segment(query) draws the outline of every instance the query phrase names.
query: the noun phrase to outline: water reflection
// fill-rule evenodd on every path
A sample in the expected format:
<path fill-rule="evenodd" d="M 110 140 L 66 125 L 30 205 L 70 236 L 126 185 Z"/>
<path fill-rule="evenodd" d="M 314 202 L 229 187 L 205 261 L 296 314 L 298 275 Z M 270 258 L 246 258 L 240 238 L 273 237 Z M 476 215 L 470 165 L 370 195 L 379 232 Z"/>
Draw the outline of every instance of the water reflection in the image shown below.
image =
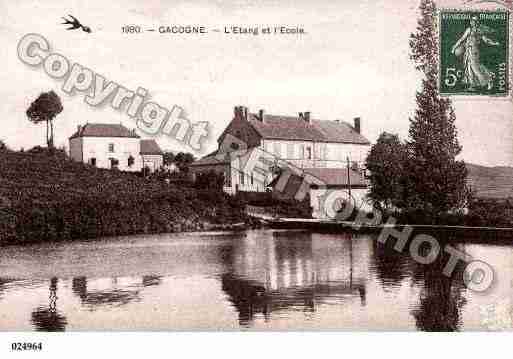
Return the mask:
<path fill-rule="evenodd" d="M 118 277 L 98 279 L 92 281 L 88 288 L 88 279 L 84 276 L 72 278 L 72 290 L 74 294 L 80 298 L 82 305 L 86 306 L 91 310 L 96 310 L 103 306 L 122 306 L 132 302 L 136 302 L 141 300 L 140 293 L 144 287 L 157 286 L 161 283 L 161 276 L 150 275 L 139 278 L 116 278 Z"/>
<path fill-rule="evenodd" d="M 463 307 L 467 302 L 463 295 L 466 290 L 463 280 L 463 274 L 464 266 L 460 262 L 455 268 L 450 277 L 443 274 L 444 268 L 450 256 L 445 253 L 433 263 L 429 265 L 414 264 L 413 280 L 418 283 L 421 289 L 420 293 L 418 306 L 411 312 L 415 319 L 417 328 L 424 331 L 456 331 L 461 329 L 461 312 Z M 444 244 L 450 242 L 441 233 L 437 237 L 443 249 Z M 460 251 L 465 251 L 464 244 L 453 244 L 451 245 Z"/>
<path fill-rule="evenodd" d="M 1 299 L 5 290 L 6 285 L 13 281 L 6 278 L 1 278 L 0 276 L 0 299 Z"/>
<path fill-rule="evenodd" d="M 356 268 L 353 258 L 354 244 L 351 235 L 329 237 L 325 235 L 321 237 L 304 232 L 286 233 L 276 232 L 271 236 L 262 236 L 250 233 L 244 238 L 234 243 L 232 254 L 227 265 L 231 270 L 221 276 L 222 288 L 239 314 L 239 324 L 250 327 L 256 315 L 262 315 L 265 320 L 269 322 L 273 313 L 279 314 L 288 310 L 297 310 L 314 313 L 318 305 L 327 304 L 342 304 L 349 297 L 359 298 L 361 307 L 366 305 L 366 279 L 361 268 Z"/>
<path fill-rule="evenodd" d="M 31 320 L 36 330 L 52 332 L 57 331 L 64 331 L 66 327 L 67 323 L 66 317 L 57 310 L 57 299 L 58 301 L 57 293 L 58 279 L 54 277 L 50 280 L 49 291 L 49 303 L 47 307 L 41 306 L 35 309 L 31 314 Z"/>
<path fill-rule="evenodd" d="M 421 291 L 418 307 L 411 312 L 415 318 L 417 329 L 425 331 L 455 331 L 460 329 L 461 323 L 460 318 L 462 307 L 466 304 L 466 300 L 462 295 L 464 288 L 462 281 L 442 275 L 442 265 L 434 264 L 436 265 L 426 267 L 424 273 L 424 285 Z"/>
<path fill-rule="evenodd" d="M 411 268 L 409 268 L 411 261 L 409 261 L 407 256 L 394 250 L 391 245 L 383 245 L 376 241 L 373 241 L 373 250 L 371 262 L 371 265 L 375 273 L 377 279 L 385 291 L 391 291 L 400 286 L 402 281 L 407 278 L 411 272 Z"/>
<path fill-rule="evenodd" d="M 391 245 L 383 246 L 373 236 L 344 234 L 329 235 L 295 231 L 273 231 L 259 230 L 243 232 L 231 236 L 211 234 L 177 238 L 169 237 L 132 238 L 126 241 L 94 243 L 71 243 L 53 250 L 19 247 L 0 252 L 4 278 L 0 278 L 0 330 L 25 330 L 32 329 L 45 331 L 82 330 L 166 330 L 254 328 L 259 329 L 290 329 L 401 330 L 450 331 L 469 329 L 483 329 L 481 309 L 498 298 L 512 298 L 511 272 L 504 273 L 493 296 L 476 296 L 464 288 L 461 266 L 456 267 L 451 277 L 444 277 L 443 271 L 448 255 L 430 265 L 422 265 L 414 262 L 408 253 L 397 253 Z M 510 268 L 513 251 L 509 245 L 459 244 L 450 243 L 456 247 L 492 264 L 500 270 Z M 22 275 L 38 271 L 47 274 L 47 280 Z"/>

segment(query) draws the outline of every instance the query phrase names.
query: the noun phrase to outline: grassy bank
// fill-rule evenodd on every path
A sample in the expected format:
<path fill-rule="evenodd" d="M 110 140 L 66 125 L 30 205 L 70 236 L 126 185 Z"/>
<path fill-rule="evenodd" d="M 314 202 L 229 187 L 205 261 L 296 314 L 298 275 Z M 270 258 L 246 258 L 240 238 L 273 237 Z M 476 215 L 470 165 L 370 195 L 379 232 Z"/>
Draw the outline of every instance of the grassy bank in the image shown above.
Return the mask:
<path fill-rule="evenodd" d="M 236 199 L 221 193 L 214 193 L 185 186 L 179 186 L 154 179 L 146 179 L 133 174 L 97 168 L 70 160 L 60 152 L 48 153 L 0 152 L 0 244 L 80 239 L 120 235 L 201 230 L 217 223 L 237 223 L 247 221 L 243 205 Z"/>

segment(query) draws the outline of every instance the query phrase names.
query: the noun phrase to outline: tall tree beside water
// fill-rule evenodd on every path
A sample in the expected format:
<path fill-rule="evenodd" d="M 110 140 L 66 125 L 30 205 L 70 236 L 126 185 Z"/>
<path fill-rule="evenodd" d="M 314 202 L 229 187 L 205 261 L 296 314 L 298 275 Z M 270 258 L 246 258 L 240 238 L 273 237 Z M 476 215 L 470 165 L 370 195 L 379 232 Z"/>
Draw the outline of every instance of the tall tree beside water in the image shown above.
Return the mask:
<path fill-rule="evenodd" d="M 419 20 L 416 32 L 412 34 L 410 39 L 411 57 L 415 64 L 416 69 L 423 73 L 422 88 L 416 95 L 417 108 L 414 117 L 410 119 L 409 138 L 407 144 L 409 157 L 407 161 L 407 170 L 409 186 L 408 201 L 408 209 L 419 209 L 436 216 L 445 212 L 462 208 L 466 203 L 468 192 L 466 185 L 467 170 L 463 161 L 456 160 L 456 156 L 461 152 L 461 147 L 458 142 L 455 123 L 456 117 L 450 99 L 440 97 L 437 85 L 438 67 L 438 49 L 436 31 L 436 4 L 431 0 L 421 0 L 420 9 L 421 16 Z"/>
<path fill-rule="evenodd" d="M 404 182 L 404 168 L 406 164 L 407 156 L 407 149 L 404 143 L 402 143 L 397 135 L 391 134 L 384 132 L 379 137 L 376 143 L 372 147 L 366 161 L 366 167 L 370 173 L 370 179 L 371 187 L 369 193 L 369 197 L 373 202 L 375 207 L 381 210 L 388 210 L 394 207 L 399 208 L 404 207 L 404 195 L 405 191 Z"/>

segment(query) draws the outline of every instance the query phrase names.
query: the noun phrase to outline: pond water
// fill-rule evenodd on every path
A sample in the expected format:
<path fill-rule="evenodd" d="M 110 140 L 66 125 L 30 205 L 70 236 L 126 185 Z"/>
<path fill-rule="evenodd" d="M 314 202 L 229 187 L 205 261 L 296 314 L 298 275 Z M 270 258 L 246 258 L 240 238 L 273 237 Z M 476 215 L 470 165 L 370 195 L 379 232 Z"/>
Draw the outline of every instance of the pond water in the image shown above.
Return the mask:
<path fill-rule="evenodd" d="M 299 231 L 254 230 L 234 233 L 196 233 L 136 236 L 99 240 L 0 248 L 0 331 L 31 330 L 53 331 L 132 330 L 360 330 L 498 330 L 511 328 L 513 288 L 512 275 L 513 245 L 492 245 L 461 242 L 453 246 L 491 265 L 496 269 L 496 280 L 490 291 L 478 294 L 465 288 L 459 268 L 450 279 L 442 275 L 443 259 L 431 265 L 416 264 L 410 257 L 378 244 L 374 236 L 348 233 L 334 234 L 321 234 Z"/>

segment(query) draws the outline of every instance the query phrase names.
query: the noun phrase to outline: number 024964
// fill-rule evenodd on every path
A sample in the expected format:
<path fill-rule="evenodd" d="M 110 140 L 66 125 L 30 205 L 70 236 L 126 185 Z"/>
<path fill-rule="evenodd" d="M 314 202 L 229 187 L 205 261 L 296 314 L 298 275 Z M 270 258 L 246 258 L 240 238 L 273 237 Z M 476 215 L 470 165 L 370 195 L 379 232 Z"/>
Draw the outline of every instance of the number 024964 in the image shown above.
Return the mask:
<path fill-rule="evenodd" d="M 15 342 L 11 344 L 11 350 L 14 351 L 41 351 L 43 347 L 41 342 L 35 343 L 27 343 Z"/>

